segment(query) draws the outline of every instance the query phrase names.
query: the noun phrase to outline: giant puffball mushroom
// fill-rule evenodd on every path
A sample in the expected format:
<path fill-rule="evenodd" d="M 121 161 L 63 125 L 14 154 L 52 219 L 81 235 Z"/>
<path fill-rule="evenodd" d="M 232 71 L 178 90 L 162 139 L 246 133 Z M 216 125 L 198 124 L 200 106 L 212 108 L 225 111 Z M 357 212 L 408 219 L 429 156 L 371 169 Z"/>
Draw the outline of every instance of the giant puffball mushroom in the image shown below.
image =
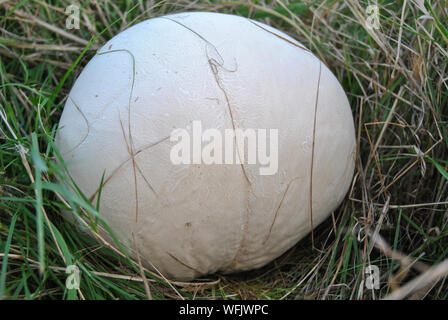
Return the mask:
<path fill-rule="evenodd" d="M 136 256 L 136 250 L 144 265 L 172 279 L 191 279 L 218 271 L 228 273 L 261 267 L 282 254 L 329 216 L 341 202 L 349 189 L 354 169 L 355 135 L 353 119 L 347 98 L 341 86 L 329 69 L 304 46 L 287 35 L 267 25 L 242 17 L 215 13 L 189 12 L 146 20 L 118 34 L 105 44 L 85 67 L 71 90 L 60 121 L 56 143 L 71 176 L 82 191 L 95 205 L 104 173 L 100 199 L 100 214 L 126 247 Z M 247 163 L 250 149 L 241 149 L 234 164 L 222 163 L 172 163 L 171 152 L 178 142 L 172 139 L 173 131 L 182 129 L 193 136 L 194 122 L 200 121 L 203 131 L 209 128 L 220 130 L 257 129 L 278 129 L 278 167 L 273 174 L 260 174 L 261 163 Z M 237 140 L 235 150 L 242 147 Z"/>

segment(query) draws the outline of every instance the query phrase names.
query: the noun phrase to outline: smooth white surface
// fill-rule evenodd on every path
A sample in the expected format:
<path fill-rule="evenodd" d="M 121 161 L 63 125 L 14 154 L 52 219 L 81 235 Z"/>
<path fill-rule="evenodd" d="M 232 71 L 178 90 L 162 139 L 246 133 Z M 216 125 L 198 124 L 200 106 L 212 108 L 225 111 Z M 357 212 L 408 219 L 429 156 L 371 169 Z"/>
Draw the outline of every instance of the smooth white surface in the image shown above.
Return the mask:
<path fill-rule="evenodd" d="M 339 205 L 349 188 L 354 168 L 355 134 L 352 115 L 345 93 L 335 77 L 313 54 L 291 43 L 300 44 L 280 31 L 242 17 L 213 13 L 184 13 L 146 20 L 120 33 L 104 45 L 84 69 L 72 89 L 63 112 L 57 137 L 57 144 L 75 181 L 87 196 L 94 196 L 104 171 L 106 182 L 101 198 L 101 213 L 127 246 L 134 248 L 133 239 L 146 266 L 154 265 L 169 278 L 188 279 L 217 271 L 230 272 L 261 267 L 286 251 L 311 231 L 309 202 L 314 119 L 317 91 L 318 97 L 313 176 L 313 220 L 315 228 Z M 192 120 L 201 120 L 204 128 L 232 129 L 231 110 L 236 128 L 250 128 L 279 129 L 279 169 L 275 176 L 259 176 L 259 165 L 245 165 L 249 183 L 240 165 L 172 165 L 169 158 L 172 143 L 168 138 L 173 128 L 190 128 Z M 317 88 L 320 69 L 320 84 Z"/>

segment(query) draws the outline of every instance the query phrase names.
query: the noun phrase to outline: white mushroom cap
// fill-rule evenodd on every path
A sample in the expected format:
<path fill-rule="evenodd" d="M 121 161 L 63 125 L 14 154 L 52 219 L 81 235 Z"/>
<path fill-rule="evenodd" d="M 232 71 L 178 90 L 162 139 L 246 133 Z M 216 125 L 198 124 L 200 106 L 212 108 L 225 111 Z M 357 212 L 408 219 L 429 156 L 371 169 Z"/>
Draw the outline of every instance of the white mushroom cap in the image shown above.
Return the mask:
<path fill-rule="evenodd" d="M 146 267 L 154 266 L 168 278 L 189 279 L 217 271 L 230 272 L 261 267 L 283 253 L 311 231 L 310 195 L 312 194 L 312 221 L 315 228 L 337 207 L 347 193 L 354 172 L 355 135 L 353 119 L 347 98 L 341 86 L 329 69 L 304 46 L 285 34 L 269 26 L 244 18 L 227 14 L 190 12 L 151 19 L 140 23 L 120 33 L 105 44 L 86 66 L 73 86 L 61 117 L 57 142 L 71 175 L 82 191 L 94 201 L 104 170 L 105 182 L 101 196 L 100 213 L 128 248 L 137 248 Z M 190 129 L 193 120 L 201 120 L 203 128 L 278 129 L 278 171 L 273 175 L 259 175 L 260 165 L 207 164 L 175 165 L 170 160 L 170 151 L 174 144 L 169 138 L 174 128 Z"/>

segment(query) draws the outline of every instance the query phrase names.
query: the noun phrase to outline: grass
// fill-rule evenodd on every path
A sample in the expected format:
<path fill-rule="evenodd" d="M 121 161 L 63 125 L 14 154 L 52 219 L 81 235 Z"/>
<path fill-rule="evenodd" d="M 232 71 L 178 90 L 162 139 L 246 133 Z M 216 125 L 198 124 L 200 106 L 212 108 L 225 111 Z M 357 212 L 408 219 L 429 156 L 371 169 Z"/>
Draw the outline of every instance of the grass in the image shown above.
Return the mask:
<path fill-rule="evenodd" d="M 0 298 L 9 299 L 349 299 L 381 299 L 393 293 L 395 298 L 428 299 L 447 299 L 448 217 L 448 92 L 447 80 L 448 22 L 447 1 L 408 0 L 404 1 L 309 1 L 169 1 L 80 1 L 81 12 L 80 30 L 65 29 L 66 9 L 71 0 L 0 1 L 0 219 Z M 351 190 L 344 201 L 328 220 L 314 230 L 315 249 L 311 249 L 311 236 L 307 237 L 281 257 L 262 269 L 233 275 L 215 275 L 189 283 L 167 281 L 155 273 L 142 269 L 138 263 L 103 239 L 98 241 L 87 237 L 60 214 L 64 210 L 89 218 L 92 228 L 107 227 L 98 214 L 97 204 L 89 202 L 80 190 L 73 192 L 54 182 L 64 177 L 65 168 L 57 162 L 58 154 L 52 142 L 67 94 L 77 76 L 98 47 L 119 32 L 140 21 L 165 14 L 193 10 L 224 12 L 249 17 L 276 27 L 302 42 L 331 68 L 347 92 L 355 120 L 358 142 L 356 170 Z M 81 284 L 79 290 L 67 288 L 65 269 L 73 263 L 81 270 Z M 379 290 L 369 290 L 364 285 L 368 265 L 377 265 L 381 281 Z M 380 30 L 366 28 L 366 6 L 375 3 L 379 6 Z"/>

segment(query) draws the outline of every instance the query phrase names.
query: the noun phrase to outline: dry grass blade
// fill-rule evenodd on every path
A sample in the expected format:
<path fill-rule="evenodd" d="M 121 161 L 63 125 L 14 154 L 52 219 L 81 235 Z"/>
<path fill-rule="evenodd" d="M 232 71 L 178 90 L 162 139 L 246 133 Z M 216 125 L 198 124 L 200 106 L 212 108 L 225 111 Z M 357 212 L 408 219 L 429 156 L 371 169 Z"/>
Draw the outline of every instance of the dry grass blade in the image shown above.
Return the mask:
<path fill-rule="evenodd" d="M 439 281 L 443 277 L 448 276 L 448 259 L 432 267 L 428 270 L 422 274 L 410 281 L 403 286 L 384 298 L 384 300 L 396 300 L 403 299 L 412 293 L 424 288 L 433 283 Z"/>

